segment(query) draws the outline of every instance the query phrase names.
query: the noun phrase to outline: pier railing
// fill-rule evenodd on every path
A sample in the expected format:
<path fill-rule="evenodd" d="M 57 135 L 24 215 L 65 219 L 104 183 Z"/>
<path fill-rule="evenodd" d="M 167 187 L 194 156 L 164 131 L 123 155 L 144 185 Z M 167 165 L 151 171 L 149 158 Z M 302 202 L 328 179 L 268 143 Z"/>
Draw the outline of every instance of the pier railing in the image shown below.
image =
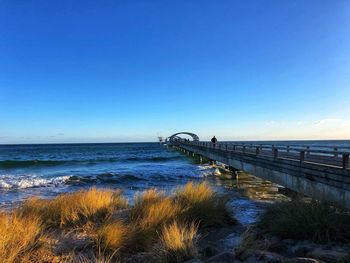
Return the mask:
<path fill-rule="evenodd" d="M 328 166 L 338 167 L 344 169 L 350 169 L 350 147 L 344 146 L 307 145 L 267 144 L 246 143 L 224 142 L 215 143 L 196 141 L 185 141 L 181 144 L 186 144 L 195 145 L 211 149 L 215 149 L 217 150 L 265 157 L 269 157 L 273 159 L 285 159 L 302 163 L 305 162 Z"/>

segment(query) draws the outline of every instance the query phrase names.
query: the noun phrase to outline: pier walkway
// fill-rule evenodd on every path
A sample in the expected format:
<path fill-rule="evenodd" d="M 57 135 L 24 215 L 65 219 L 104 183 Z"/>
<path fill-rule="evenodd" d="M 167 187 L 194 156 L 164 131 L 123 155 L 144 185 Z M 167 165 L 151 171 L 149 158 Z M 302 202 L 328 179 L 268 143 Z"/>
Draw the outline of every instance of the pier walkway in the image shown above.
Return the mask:
<path fill-rule="evenodd" d="M 195 140 L 191 141 L 182 139 L 181 140 L 178 133 L 169 144 L 177 148 L 188 152 L 193 155 L 197 155 L 205 157 L 213 161 L 217 161 L 229 166 L 233 169 L 238 169 L 267 180 L 308 196 L 329 201 L 350 208 L 350 164 L 349 157 L 350 147 L 315 145 L 296 145 L 240 143 L 226 142 L 214 143 Z"/>

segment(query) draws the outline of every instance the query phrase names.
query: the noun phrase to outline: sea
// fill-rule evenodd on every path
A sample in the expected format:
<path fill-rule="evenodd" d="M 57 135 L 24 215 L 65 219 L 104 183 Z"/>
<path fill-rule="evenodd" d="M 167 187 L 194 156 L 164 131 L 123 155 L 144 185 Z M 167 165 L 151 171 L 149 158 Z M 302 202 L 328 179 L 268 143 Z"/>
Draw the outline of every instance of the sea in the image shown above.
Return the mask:
<path fill-rule="evenodd" d="M 115 188 L 122 189 L 127 197 L 132 197 L 136 192 L 140 192 L 150 188 L 157 188 L 167 191 L 172 189 L 176 186 L 185 184 L 189 181 L 199 181 L 208 176 L 212 169 L 207 166 L 202 166 L 178 151 L 156 143 L 101 143 L 97 144 L 58 144 L 16 145 L 0 145 L 0 207 L 6 207 L 34 196 L 45 198 L 50 198 L 59 194 L 93 187 L 102 188 Z"/>
<path fill-rule="evenodd" d="M 170 193 L 176 188 L 190 181 L 200 182 L 205 180 L 218 191 L 231 192 L 237 196 L 238 191 L 241 195 L 232 202 L 233 209 L 244 211 L 242 221 L 247 222 L 253 222 L 259 213 L 259 205 L 254 201 L 270 201 L 281 197 L 280 187 L 247 174 L 239 175 L 240 181 L 222 180 L 214 176 L 216 169 L 207 164 L 200 164 L 197 159 L 189 157 L 174 149 L 157 143 L 101 143 L 97 144 L 52 144 L 0 145 L 0 209 L 8 209 L 31 197 L 52 198 L 60 194 L 94 187 L 103 188 L 121 189 L 132 204 L 134 194 L 150 188 L 157 188 Z M 305 141 L 301 144 L 324 145 L 341 145 L 345 147 L 350 147 L 350 141 Z"/>

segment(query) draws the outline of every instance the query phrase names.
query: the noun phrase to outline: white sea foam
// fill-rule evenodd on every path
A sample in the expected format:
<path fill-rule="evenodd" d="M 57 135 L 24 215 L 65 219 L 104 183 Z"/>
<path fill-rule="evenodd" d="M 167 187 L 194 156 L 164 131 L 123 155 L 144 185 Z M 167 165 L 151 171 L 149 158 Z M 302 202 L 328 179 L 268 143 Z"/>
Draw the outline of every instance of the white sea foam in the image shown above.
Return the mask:
<path fill-rule="evenodd" d="M 0 175 L 0 189 L 22 189 L 36 187 L 46 187 L 63 185 L 65 182 L 69 180 L 70 176 L 62 176 L 50 178 L 45 178 L 35 175 L 18 176 L 16 175 Z"/>
<path fill-rule="evenodd" d="M 11 188 L 11 185 L 6 182 L 2 180 L 0 180 L 0 188 L 4 188 L 7 189 Z"/>
<path fill-rule="evenodd" d="M 214 175 L 215 170 L 216 169 L 212 167 L 214 166 L 208 165 L 199 165 L 198 167 L 200 171 L 200 173 L 202 177 L 206 177 Z"/>

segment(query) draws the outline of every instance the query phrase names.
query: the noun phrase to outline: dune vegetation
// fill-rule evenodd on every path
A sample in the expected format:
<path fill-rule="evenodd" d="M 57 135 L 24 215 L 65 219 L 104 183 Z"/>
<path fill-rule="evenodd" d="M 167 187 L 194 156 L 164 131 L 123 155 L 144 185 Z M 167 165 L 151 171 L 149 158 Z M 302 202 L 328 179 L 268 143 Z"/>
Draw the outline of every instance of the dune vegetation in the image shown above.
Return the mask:
<path fill-rule="evenodd" d="M 300 199 L 296 199 L 291 201 L 278 203 L 272 205 L 268 207 L 263 215 L 259 224 L 260 228 L 265 230 L 270 233 L 284 238 L 289 238 L 299 240 L 311 240 L 317 243 L 326 243 L 331 241 L 350 242 L 350 213 L 346 210 L 333 206 L 327 202 L 314 200 L 310 202 L 306 202 Z"/>
<path fill-rule="evenodd" d="M 57 226 L 61 227 L 76 226 L 84 224 L 90 221 L 96 222 L 104 220 L 116 211 L 123 208 L 127 208 L 127 201 L 122 196 L 121 191 L 103 190 L 98 190 L 95 188 L 86 191 L 82 191 L 61 195 L 51 200 L 44 200 L 36 198 L 29 199 L 20 206 L 16 212 L 17 215 L 22 217 L 35 215 L 35 216 L 39 217 L 46 226 L 51 227 Z"/>
<path fill-rule="evenodd" d="M 34 215 L 30 216 L 23 217 L 19 217 L 14 214 L 10 214 L 2 213 L 0 216 L 0 262 L 7 263 L 15 262 L 19 260 L 25 253 L 29 253 L 35 249 L 38 244 L 39 238 L 42 232 L 41 222 L 39 218 Z"/>
<path fill-rule="evenodd" d="M 197 242 L 201 233 L 211 226 L 222 224 L 231 224 L 235 222 L 227 208 L 225 199 L 215 194 L 211 188 L 204 183 L 189 183 L 183 187 L 179 188 L 170 196 L 153 188 L 135 196 L 133 206 L 129 206 L 121 191 L 115 190 L 93 188 L 85 191 L 64 194 L 50 200 L 35 198 L 27 200 L 12 212 L 5 212 L 0 215 L 0 262 L 27 262 L 29 258 L 35 258 L 35 262 L 40 262 L 41 258 L 46 258 L 41 262 L 50 262 L 57 258 L 64 262 L 117 262 L 139 252 L 147 253 L 152 262 L 181 262 L 186 259 L 192 258 L 198 254 Z"/>
<path fill-rule="evenodd" d="M 195 223 L 188 224 L 175 222 L 164 226 L 160 238 L 160 243 L 158 249 L 157 247 L 159 257 L 161 262 L 182 262 L 189 259 L 196 257 L 198 253 L 197 242 L 199 237 L 198 232 L 198 227 Z"/>

